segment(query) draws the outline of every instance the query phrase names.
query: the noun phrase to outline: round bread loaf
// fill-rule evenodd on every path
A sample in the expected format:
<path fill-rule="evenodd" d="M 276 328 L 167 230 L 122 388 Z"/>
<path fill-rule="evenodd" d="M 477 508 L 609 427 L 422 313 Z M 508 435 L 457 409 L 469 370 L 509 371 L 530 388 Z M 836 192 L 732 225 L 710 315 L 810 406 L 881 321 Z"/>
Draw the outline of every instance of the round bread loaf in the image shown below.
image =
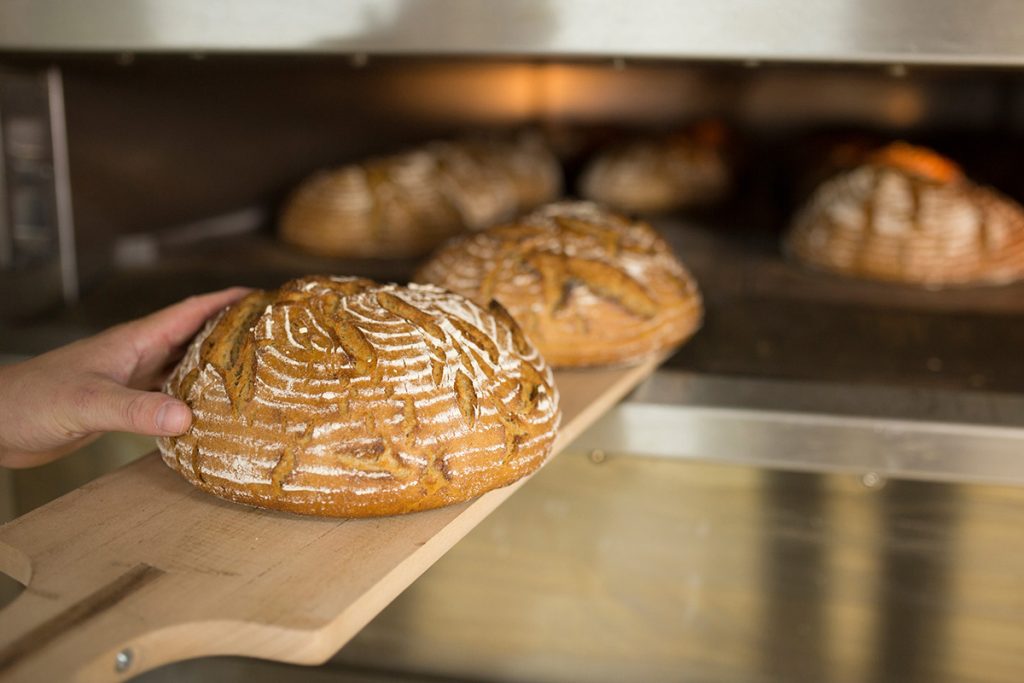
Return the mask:
<path fill-rule="evenodd" d="M 281 218 L 280 235 L 283 241 L 318 255 L 360 258 L 390 257 L 397 258 L 419 256 L 462 228 L 460 212 L 446 194 L 437 179 L 438 165 L 435 155 L 426 151 L 417 151 L 317 173 L 299 186 L 286 204 Z"/>
<path fill-rule="evenodd" d="M 281 217 L 280 237 L 285 242 L 319 255 L 362 258 L 399 258 L 423 255 L 448 237 L 464 229 L 479 229 L 555 197 L 561 190 L 561 167 L 540 136 L 526 131 L 512 138 L 486 137 L 431 143 L 407 153 L 319 172 L 300 185 L 286 203 Z"/>
<path fill-rule="evenodd" d="M 724 151 L 724 128 L 718 122 L 708 122 L 684 131 L 653 138 L 639 138 L 610 148 L 597 154 L 584 170 L 578 187 L 582 196 L 623 211 L 642 213 L 659 213 L 716 202 L 724 195 L 730 185 L 730 173 Z"/>
<path fill-rule="evenodd" d="M 472 138 L 454 142 L 435 142 L 428 148 L 437 156 L 440 172 L 442 190 L 458 209 L 464 226 L 470 229 L 481 229 L 550 200 L 560 193 L 562 172 L 559 163 L 540 135 L 526 132 L 513 139 L 489 137 Z"/>
<path fill-rule="evenodd" d="M 784 249 L 796 259 L 812 267 L 844 275 L 936 287 L 955 285 L 1009 282 L 1024 277 L 1024 209 L 994 190 L 971 183 L 954 163 L 926 149 L 896 142 L 870 157 L 868 163 L 838 175 L 822 184 L 798 213 L 784 241 Z"/>
<path fill-rule="evenodd" d="M 308 277 L 287 283 L 279 291 L 255 291 L 211 321 L 193 342 L 164 389 L 192 406 L 194 424 L 186 435 L 158 440 L 163 460 L 199 489 L 245 504 L 305 514 L 348 517 L 389 515 L 429 509 L 463 501 L 513 482 L 537 469 L 551 453 L 559 416 L 551 371 L 500 304 L 486 308 L 437 287 L 384 285 L 356 278 Z"/>
<path fill-rule="evenodd" d="M 701 322 L 702 306 L 696 283 L 660 236 L 649 226 L 606 211 L 593 203 L 576 201 L 549 204 L 513 223 L 458 237 L 443 247 L 418 271 L 417 280 L 434 283 L 480 302 L 496 299 L 512 314 L 549 363 L 556 367 L 597 366 L 632 362 L 673 347 L 693 334 Z"/>

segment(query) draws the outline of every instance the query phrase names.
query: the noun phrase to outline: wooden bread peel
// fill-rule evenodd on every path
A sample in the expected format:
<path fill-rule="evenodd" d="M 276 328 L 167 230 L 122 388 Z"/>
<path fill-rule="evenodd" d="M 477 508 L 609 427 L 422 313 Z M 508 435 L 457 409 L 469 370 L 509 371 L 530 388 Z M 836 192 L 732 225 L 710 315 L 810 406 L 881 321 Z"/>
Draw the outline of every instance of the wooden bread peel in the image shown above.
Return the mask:
<path fill-rule="evenodd" d="M 328 659 L 405 588 L 519 487 L 525 480 L 463 504 L 404 516 L 357 520 L 310 518 L 230 504 L 195 489 L 164 465 L 154 452 L 0 528 L 0 569 L 27 586 L 23 593 L 0 613 L 0 681 L 119 681 L 171 662 L 211 655 L 240 655 L 315 665 Z M 564 418 L 553 452 L 559 452 L 658 366 L 660 357 L 634 367 L 555 372 Z"/>

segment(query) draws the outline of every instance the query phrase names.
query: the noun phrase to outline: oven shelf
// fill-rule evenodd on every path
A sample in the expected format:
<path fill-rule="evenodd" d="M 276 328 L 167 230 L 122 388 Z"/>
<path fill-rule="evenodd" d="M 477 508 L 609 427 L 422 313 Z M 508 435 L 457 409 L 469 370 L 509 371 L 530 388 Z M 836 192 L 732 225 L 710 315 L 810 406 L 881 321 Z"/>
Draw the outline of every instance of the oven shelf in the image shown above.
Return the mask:
<path fill-rule="evenodd" d="M 892 479 L 1024 486 L 1024 396 L 1017 394 L 830 384 L 823 382 L 742 379 L 662 369 L 575 441 L 574 449 L 758 467 L 762 469 L 858 475 L 871 488 Z"/>
<path fill-rule="evenodd" d="M 854 472 L 873 476 L 1024 485 L 1024 460 L 1012 454 L 1024 448 L 1024 370 L 1018 352 L 1024 345 L 1024 284 L 931 291 L 919 288 L 846 279 L 805 269 L 781 257 L 778 244 L 786 216 L 753 202 L 751 208 L 725 207 L 700 214 L 668 216 L 652 221 L 695 274 L 705 298 L 706 316 L 701 330 L 582 442 L 586 448 L 614 448 L 621 452 L 750 464 L 767 468 Z M 0 353 L 24 354 L 95 331 L 194 293 L 235 284 L 274 287 L 289 278 L 310 273 L 351 274 L 403 282 L 414 271 L 415 261 L 341 261 L 315 257 L 283 247 L 262 231 L 163 250 L 154 265 L 113 271 L 76 306 L 43 327 L 28 325 L 0 336 Z M 663 429 L 666 419 L 686 428 Z"/>
<path fill-rule="evenodd" d="M 706 303 L 703 329 L 666 363 L 671 370 L 739 378 L 801 381 L 903 388 L 909 391 L 927 389 L 1013 393 L 1024 392 L 1024 364 L 1019 363 L 1019 351 L 1024 345 L 1024 283 L 933 291 L 914 287 L 848 279 L 808 270 L 781 257 L 779 242 L 786 217 L 779 211 L 767 212 L 755 201 L 752 209 L 725 207 L 700 214 L 667 216 L 652 221 L 696 276 Z M 32 355 L 195 294 L 233 285 L 273 288 L 288 279 L 314 273 L 363 276 L 383 281 L 407 281 L 418 264 L 415 260 L 341 260 L 312 256 L 281 245 L 266 230 L 163 249 L 152 264 L 112 269 L 84 293 L 79 305 L 38 320 L 8 321 L 0 338 L 0 355 Z"/>

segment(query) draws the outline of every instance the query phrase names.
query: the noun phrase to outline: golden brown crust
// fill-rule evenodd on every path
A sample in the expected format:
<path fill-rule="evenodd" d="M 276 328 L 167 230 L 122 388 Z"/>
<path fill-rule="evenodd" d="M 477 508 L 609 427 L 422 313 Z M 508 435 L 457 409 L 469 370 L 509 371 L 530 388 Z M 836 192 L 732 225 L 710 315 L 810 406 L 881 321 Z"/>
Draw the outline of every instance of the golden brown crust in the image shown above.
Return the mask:
<path fill-rule="evenodd" d="M 943 184 L 957 182 L 964 180 L 963 172 L 955 162 L 938 154 L 932 150 L 898 141 L 890 144 L 871 154 L 868 159 L 873 165 L 897 169 L 937 184 Z"/>
<path fill-rule="evenodd" d="M 703 305 L 695 282 L 657 233 L 645 223 L 631 221 L 588 202 L 563 202 L 547 205 L 514 223 L 457 238 L 440 249 L 419 271 L 417 280 L 436 284 L 485 304 L 495 298 L 520 325 L 550 364 L 556 367 L 598 366 L 632 362 L 673 347 L 693 335 L 700 323 Z M 507 313 L 494 306 L 495 315 L 500 318 Z"/>
<path fill-rule="evenodd" d="M 788 253 L 807 265 L 843 275 L 937 287 L 943 286 L 1009 282 L 1024 277 L 1024 208 L 993 190 L 975 184 L 963 176 L 956 165 L 928 150 L 897 143 L 871 156 L 869 163 L 837 175 L 820 186 L 797 215 L 783 245 Z"/>
<path fill-rule="evenodd" d="M 482 138 L 430 143 L 410 152 L 320 172 L 303 182 L 286 202 L 281 218 L 280 239 L 310 252 L 329 256 L 395 258 L 423 255 L 446 238 L 464 229 L 479 229 L 555 197 L 561 189 L 561 170 L 556 159 L 537 134 L 523 133 L 513 138 Z"/>
<path fill-rule="evenodd" d="M 291 282 L 275 292 L 254 292 L 210 322 L 197 337 L 164 389 L 192 406 L 194 422 L 186 436 L 158 440 L 165 462 L 200 489 L 240 503 L 304 514 L 353 517 L 399 514 L 453 504 L 511 483 L 537 469 L 550 454 L 558 422 L 557 395 L 550 370 L 508 316 L 495 315 L 468 300 L 432 286 L 401 287 L 352 278 L 307 277 Z"/>
<path fill-rule="evenodd" d="M 622 211 L 642 213 L 659 213 L 716 202 L 726 193 L 731 181 L 724 146 L 724 128 L 721 123 L 709 121 L 678 132 L 658 137 L 643 137 L 610 147 L 597 154 L 585 168 L 579 183 L 580 194 L 584 197 Z"/>

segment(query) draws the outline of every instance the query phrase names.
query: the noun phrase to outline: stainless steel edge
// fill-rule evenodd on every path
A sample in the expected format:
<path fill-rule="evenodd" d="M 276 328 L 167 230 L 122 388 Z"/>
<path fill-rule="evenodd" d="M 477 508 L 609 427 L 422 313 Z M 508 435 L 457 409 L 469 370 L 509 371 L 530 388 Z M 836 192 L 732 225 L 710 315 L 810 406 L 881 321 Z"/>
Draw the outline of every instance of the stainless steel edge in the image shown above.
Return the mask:
<path fill-rule="evenodd" d="M 75 304 L 79 297 L 79 287 L 69 160 L 63 80 L 59 67 L 50 67 L 46 73 L 46 83 L 49 107 L 50 134 L 54 179 L 54 196 L 58 236 L 61 286 L 65 305 Z"/>
<path fill-rule="evenodd" d="M 1012 395 L 934 391 L 905 388 L 796 383 L 703 376 L 661 371 L 572 444 L 574 449 L 638 455 L 698 459 L 721 463 L 807 471 L 864 474 L 866 484 L 894 478 L 1024 485 L 1024 398 Z"/>
<path fill-rule="evenodd" d="M 14 263 L 13 238 L 13 228 L 9 204 L 6 176 L 6 147 L 4 131 L 4 117 L 3 104 L 0 102 L 0 271 L 12 267 Z"/>
<path fill-rule="evenodd" d="M 576 57 L 665 58 L 1024 65 L 1024 4 L 1011 0 L 905 0 L 896 3 L 883 0 L 715 0 L 636 0 L 627 3 L 605 0 L 354 0 L 347 2 L 296 0 L 286 3 L 267 0 L 89 0 L 68 3 L 59 0 L 0 0 L 0 50 L 23 51 L 289 52 L 294 53 L 451 54 Z"/>
<path fill-rule="evenodd" d="M 777 411 L 804 414 L 826 414 L 850 417 L 895 419 L 916 422 L 954 423 L 1024 428 L 1024 396 L 1012 393 L 969 390 L 963 387 L 940 389 L 910 385 L 856 384 L 848 381 L 838 382 L 760 378 L 718 375 L 662 367 L 632 393 L 629 400 L 634 403 L 679 406 L 697 406 L 736 409 Z"/>

